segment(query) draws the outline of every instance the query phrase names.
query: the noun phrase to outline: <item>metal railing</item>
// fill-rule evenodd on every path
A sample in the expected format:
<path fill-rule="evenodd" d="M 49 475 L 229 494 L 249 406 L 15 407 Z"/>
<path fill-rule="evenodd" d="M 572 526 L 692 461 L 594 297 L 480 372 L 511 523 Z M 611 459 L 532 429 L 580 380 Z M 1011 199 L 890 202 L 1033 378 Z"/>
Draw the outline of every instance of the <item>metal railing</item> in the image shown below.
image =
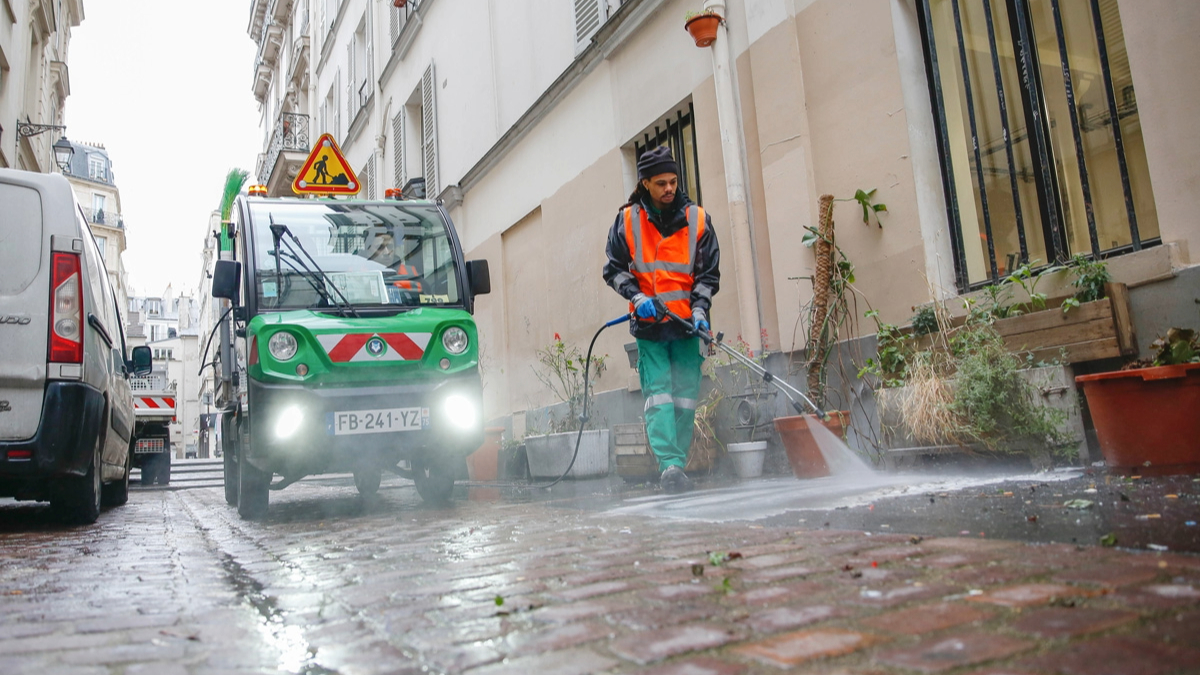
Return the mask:
<path fill-rule="evenodd" d="M 308 152 L 310 142 L 310 130 L 309 117 L 303 114 L 291 113 L 281 113 L 272 132 L 270 144 L 260 163 L 258 174 L 259 183 L 267 184 L 281 151 L 288 150 Z"/>
<path fill-rule="evenodd" d="M 105 225 L 109 227 L 120 228 L 124 227 L 123 220 L 119 213 L 100 209 L 88 208 L 84 208 L 83 210 L 89 223 Z"/>

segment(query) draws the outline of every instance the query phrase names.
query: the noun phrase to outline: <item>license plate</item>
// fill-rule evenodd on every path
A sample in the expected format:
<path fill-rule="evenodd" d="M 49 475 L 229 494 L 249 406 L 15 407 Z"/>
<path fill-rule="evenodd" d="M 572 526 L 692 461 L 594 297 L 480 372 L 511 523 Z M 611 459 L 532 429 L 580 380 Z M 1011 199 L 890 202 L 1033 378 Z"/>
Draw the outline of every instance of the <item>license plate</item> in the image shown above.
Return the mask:
<path fill-rule="evenodd" d="M 327 413 L 327 430 L 330 435 L 347 435 L 396 432 L 420 430 L 428 428 L 430 413 L 428 408 L 412 407 L 372 410 L 343 411 Z"/>

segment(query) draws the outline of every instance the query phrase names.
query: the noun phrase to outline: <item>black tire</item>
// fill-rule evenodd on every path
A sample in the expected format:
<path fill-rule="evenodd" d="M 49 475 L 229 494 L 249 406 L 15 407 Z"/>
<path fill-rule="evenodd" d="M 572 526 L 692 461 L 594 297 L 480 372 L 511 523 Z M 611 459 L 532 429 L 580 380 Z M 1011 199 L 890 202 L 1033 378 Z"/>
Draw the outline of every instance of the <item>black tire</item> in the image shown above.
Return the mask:
<path fill-rule="evenodd" d="M 227 503 L 232 506 L 237 506 L 238 502 L 238 465 L 235 459 L 234 453 L 227 448 L 223 448 L 223 472 L 225 499 Z"/>
<path fill-rule="evenodd" d="M 124 505 L 128 502 L 129 490 L 129 481 L 132 468 L 133 449 L 134 445 L 131 440 L 128 450 L 125 464 L 123 477 L 116 481 L 102 486 L 102 504 L 106 506 L 120 506 Z"/>
<path fill-rule="evenodd" d="M 156 476 L 157 466 L 159 456 L 154 454 L 149 455 L 143 455 L 141 469 L 141 485 L 145 486 L 149 486 L 153 485 Z"/>
<path fill-rule="evenodd" d="M 362 467 L 354 470 L 354 480 L 355 486 L 361 496 L 365 498 L 372 497 L 376 495 L 380 486 L 382 475 L 381 469 L 374 467 Z"/>
<path fill-rule="evenodd" d="M 58 493 L 52 500 L 51 504 L 65 522 L 73 524 L 87 525 L 95 523 L 100 513 L 102 489 L 100 467 L 101 458 L 100 451 L 100 438 L 97 437 L 92 454 L 92 459 L 85 475 L 80 477 L 71 476 L 61 479 L 57 488 Z"/>
<path fill-rule="evenodd" d="M 237 505 L 239 516 L 244 519 L 249 520 L 261 519 L 266 516 L 268 510 L 270 485 L 273 474 L 259 469 L 250 464 L 246 456 L 249 449 L 249 443 L 242 440 L 239 444 L 238 469 L 238 498 Z"/>
<path fill-rule="evenodd" d="M 171 470 L 171 464 L 172 458 L 169 450 L 161 454 L 158 461 L 156 476 L 156 482 L 161 485 L 165 486 L 170 484 Z"/>
<path fill-rule="evenodd" d="M 455 479 L 455 473 L 445 462 L 423 458 L 414 463 L 414 480 L 417 490 L 423 501 L 432 505 L 443 506 L 450 503 Z"/>

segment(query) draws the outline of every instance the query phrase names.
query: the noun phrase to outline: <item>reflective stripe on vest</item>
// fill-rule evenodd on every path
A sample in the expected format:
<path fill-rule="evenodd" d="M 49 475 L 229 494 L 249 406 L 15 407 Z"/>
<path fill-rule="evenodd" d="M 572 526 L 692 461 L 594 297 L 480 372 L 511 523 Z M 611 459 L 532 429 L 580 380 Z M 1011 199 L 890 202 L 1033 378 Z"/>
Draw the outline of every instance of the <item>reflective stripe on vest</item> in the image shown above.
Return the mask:
<path fill-rule="evenodd" d="M 684 318 L 690 318 L 691 310 L 690 299 L 694 283 L 693 274 L 698 241 L 706 226 L 703 208 L 695 205 L 686 207 L 687 226 L 664 238 L 640 205 L 635 204 L 625 208 L 625 235 L 632 259 L 630 271 L 634 277 L 642 294 L 662 301 L 670 311 Z M 635 311 L 630 302 L 630 314 Z M 635 225 L 634 218 L 635 212 L 638 217 Z M 653 319 L 638 319 L 642 321 L 653 321 Z"/>

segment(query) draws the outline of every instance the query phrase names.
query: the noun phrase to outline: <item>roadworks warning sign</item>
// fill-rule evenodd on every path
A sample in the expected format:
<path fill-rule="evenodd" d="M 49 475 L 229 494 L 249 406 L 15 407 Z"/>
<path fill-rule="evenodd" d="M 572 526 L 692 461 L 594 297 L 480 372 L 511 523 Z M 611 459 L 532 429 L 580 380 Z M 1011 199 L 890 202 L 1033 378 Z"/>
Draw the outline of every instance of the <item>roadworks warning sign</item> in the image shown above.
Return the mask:
<path fill-rule="evenodd" d="M 317 141 L 302 168 L 297 174 L 292 186 L 293 191 L 298 194 L 357 194 L 361 189 L 360 183 L 344 157 L 336 142 L 330 134 L 323 134 Z"/>

